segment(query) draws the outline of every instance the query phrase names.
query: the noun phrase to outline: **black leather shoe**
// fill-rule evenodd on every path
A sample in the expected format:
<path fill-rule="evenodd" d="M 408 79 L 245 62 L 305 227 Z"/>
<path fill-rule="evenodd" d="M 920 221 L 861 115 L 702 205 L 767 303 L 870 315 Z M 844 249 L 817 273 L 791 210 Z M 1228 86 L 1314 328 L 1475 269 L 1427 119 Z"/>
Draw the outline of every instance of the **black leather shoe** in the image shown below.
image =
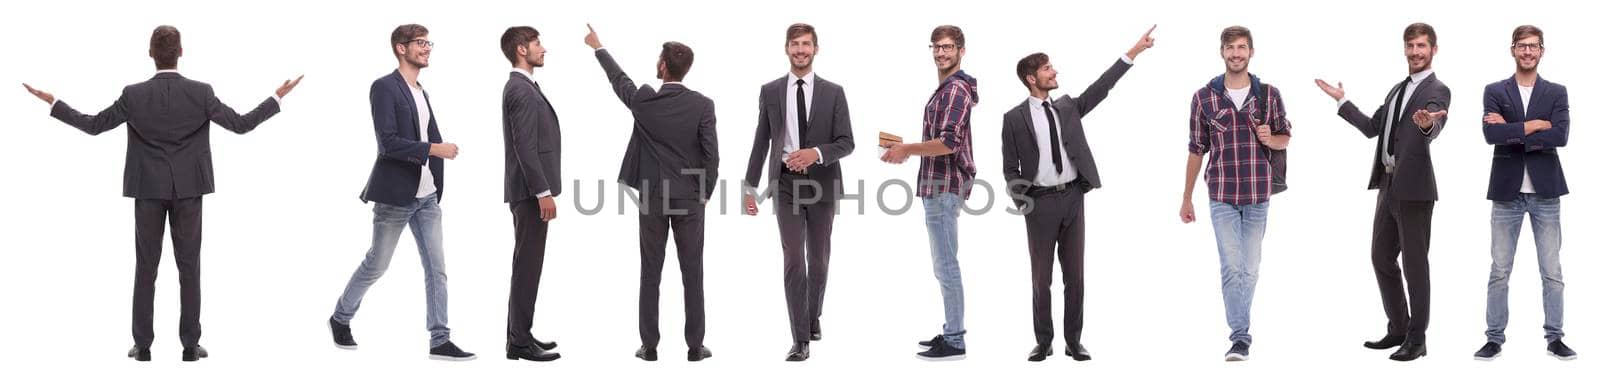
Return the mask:
<path fill-rule="evenodd" d="M 1501 355 L 1501 345 L 1492 341 L 1487 343 L 1474 354 L 1474 359 L 1480 361 L 1492 361 Z"/>
<path fill-rule="evenodd" d="M 506 358 L 509 360 L 515 360 L 519 359 L 532 361 L 543 362 L 557 360 L 562 356 L 558 353 L 549 352 L 541 347 L 537 343 L 527 346 L 519 346 L 508 343 L 506 346 Z"/>
<path fill-rule="evenodd" d="M 349 324 L 342 324 L 330 317 L 328 321 L 334 342 L 337 347 L 343 349 L 356 349 L 357 345 L 353 338 Z"/>
<path fill-rule="evenodd" d="M 635 353 L 635 357 L 645 361 L 657 361 L 658 357 L 656 348 L 652 347 L 647 347 L 641 346 Z"/>
<path fill-rule="evenodd" d="M 786 361 L 793 362 L 799 362 L 809 360 L 809 343 L 796 343 L 787 354 Z"/>
<path fill-rule="evenodd" d="M 690 348 L 687 354 L 688 361 L 697 362 L 712 357 L 712 352 L 707 348 L 703 346 L 699 347 Z"/>
<path fill-rule="evenodd" d="M 204 347 L 196 345 L 192 347 L 185 347 L 182 352 L 182 361 L 189 362 L 197 361 L 200 359 L 209 357 L 208 351 Z"/>
<path fill-rule="evenodd" d="M 1392 348 L 1402 345 L 1405 339 L 1404 336 L 1388 335 L 1377 341 L 1368 341 L 1363 344 L 1366 348 L 1378 350 L 1383 350 Z"/>
<path fill-rule="evenodd" d="M 1401 346 L 1398 350 L 1389 357 L 1391 360 L 1400 361 L 1412 361 L 1424 356 L 1426 356 L 1427 353 L 1425 344 L 1406 344 Z"/>
<path fill-rule="evenodd" d="M 1038 345 L 1032 349 L 1028 356 L 1027 360 L 1031 362 L 1040 362 L 1045 360 L 1049 356 L 1053 355 L 1053 348 L 1049 345 Z"/>
<path fill-rule="evenodd" d="M 541 349 L 548 352 L 553 351 L 558 348 L 558 344 L 553 341 L 548 342 L 544 342 L 534 338 L 532 341 L 533 345 L 537 346 Z"/>
<path fill-rule="evenodd" d="M 151 353 L 148 347 L 143 347 L 133 346 L 128 352 L 128 357 L 137 361 L 146 362 L 151 361 Z"/>
<path fill-rule="evenodd" d="M 1079 343 L 1067 343 L 1065 346 L 1065 355 L 1072 357 L 1073 360 L 1078 361 L 1085 361 L 1092 360 L 1089 351 Z"/>

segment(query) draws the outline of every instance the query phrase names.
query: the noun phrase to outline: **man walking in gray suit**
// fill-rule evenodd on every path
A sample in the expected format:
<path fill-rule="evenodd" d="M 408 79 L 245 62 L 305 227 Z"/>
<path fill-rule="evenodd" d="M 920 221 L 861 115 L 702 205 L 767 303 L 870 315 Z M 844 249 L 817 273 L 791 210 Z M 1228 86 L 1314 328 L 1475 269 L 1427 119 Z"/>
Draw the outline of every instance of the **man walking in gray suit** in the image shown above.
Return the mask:
<path fill-rule="evenodd" d="M 1101 185 L 1096 164 L 1084 133 L 1081 119 L 1105 99 L 1116 82 L 1131 68 L 1134 58 L 1154 44 L 1151 27 L 1134 46 L 1076 98 L 1066 95 L 1053 99 L 1048 94 L 1058 88 L 1057 72 L 1044 52 L 1031 54 L 1017 62 L 1017 76 L 1030 93 L 1026 100 L 1003 115 L 1002 138 L 1003 174 L 1007 181 L 1007 191 L 1025 218 L 1032 279 L 1033 329 L 1037 343 L 1028 356 L 1029 361 L 1040 362 L 1052 354 L 1051 282 L 1055 260 L 1060 258 L 1064 287 L 1064 333 L 1066 353 L 1077 361 L 1091 360 L 1090 354 L 1080 343 L 1083 320 L 1084 283 L 1083 278 L 1085 229 L 1084 194 Z"/>
<path fill-rule="evenodd" d="M 797 22 L 786 31 L 786 50 L 790 63 L 790 73 L 761 87 L 760 111 L 745 180 L 744 206 L 746 215 L 757 215 L 758 197 L 776 196 L 774 211 L 778 220 L 783 257 L 785 294 L 794 344 L 786 357 L 786 361 L 806 361 L 809 357 L 809 342 L 821 340 L 820 319 L 831 251 L 832 226 L 842 188 L 840 160 L 853 152 L 854 145 L 847 101 L 842 87 L 816 75 L 811 68 L 818 46 L 815 27 Z M 769 170 L 768 192 L 758 194 L 764 168 Z"/>
<path fill-rule="evenodd" d="M 545 52 L 536 29 L 526 26 L 509 27 L 501 36 L 501 49 L 513 66 L 510 77 L 504 86 L 502 104 L 505 153 L 505 202 L 509 203 L 514 225 L 515 241 L 508 308 L 506 355 L 508 359 L 522 359 L 534 361 L 553 361 L 561 355 L 550 351 L 558 346 L 553 342 L 542 342 L 532 336 L 531 329 L 545 254 L 549 222 L 556 218 L 555 197 L 561 193 L 560 163 L 561 157 L 560 127 L 558 118 L 535 78 L 533 70 L 544 65 Z"/>
<path fill-rule="evenodd" d="M 162 251 L 162 233 L 169 221 L 179 277 L 181 307 L 179 328 L 183 362 L 208 357 L 208 352 L 197 343 L 201 335 L 200 312 L 201 305 L 200 254 L 202 234 L 202 196 L 215 191 L 209 137 L 211 121 L 238 134 L 247 133 L 280 111 L 281 99 L 296 87 L 301 79 L 285 81 L 272 96 L 244 115 L 219 101 L 210 85 L 183 77 L 178 73 L 177 64 L 183 53 L 180 33 L 175 27 L 163 25 L 152 31 L 149 53 L 158 71 L 152 79 L 125 87 L 120 97 L 109 107 L 95 115 L 82 114 L 51 94 L 24 84 L 28 91 L 51 106 L 51 116 L 88 134 L 97 135 L 126 123 L 129 127 L 123 189 L 123 195 L 135 199 L 136 264 L 132 314 L 134 345 L 127 356 L 139 361 L 149 361 L 153 337 L 153 309 L 156 277 Z"/>
<path fill-rule="evenodd" d="M 591 27 L 584 43 L 594 49 L 597 58 L 619 99 L 632 113 L 635 120 L 618 179 L 621 183 L 638 191 L 641 265 L 639 327 L 642 345 L 634 354 L 641 359 L 655 362 L 660 335 L 658 327 L 659 288 L 669 230 L 673 233 L 683 281 L 685 300 L 685 332 L 688 361 L 699 361 L 712 356 L 710 350 L 704 347 L 705 315 L 703 265 L 705 205 L 713 193 L 719 163 L 714 106 L 710 99 L 684 86 L 682 82 L 693 63 L 694 52 L 686 45 L 676 42 L 664 42 L 656 67 L 657 77 L 664 81 L 659 90 L 649 86 L 637 87 L 602 45 Z"/>
<path fill-rule="evenodd" d="M 1369 188 L 1380 192 L 1372 231 L 1371 258 L 1387 320 L 1387 334 L 1382 339 L 1364 343 L 1366 348 L 1381 350 L 1399 347 L 1389 358 L 1398 361 L 1411 361 L 1426 355 L 1425 336 L 1430 316 L 1431 289 L 1428 258 L 1433 208 L 1438 195 L 1431 159 L 1430 143 L 1442 132 L 1452 93 L 1435 75 L 1431 63 L 1438 49 L 1435 29 L 1426 23 L 1414 23 L 1404 29 L 1403 39 L 1409 74 L 1389 92 L 1384 104 L 1370 117 L 1346 99 L 1341 82 L 1337 87 L 1319 79 L 1315 83 L 1339 105 L 1338 114 L 1368 138 L 1379 137 L 1374 153 Z"/>

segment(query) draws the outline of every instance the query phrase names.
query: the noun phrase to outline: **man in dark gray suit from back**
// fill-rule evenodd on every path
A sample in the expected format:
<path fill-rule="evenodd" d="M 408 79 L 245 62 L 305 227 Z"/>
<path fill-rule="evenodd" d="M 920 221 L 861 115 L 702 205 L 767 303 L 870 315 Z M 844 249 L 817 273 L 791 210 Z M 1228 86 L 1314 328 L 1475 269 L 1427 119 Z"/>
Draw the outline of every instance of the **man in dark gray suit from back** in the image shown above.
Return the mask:
<path fill-rule="evenodd" d="M 545 253 L 549 223 L 556 218 L 555 197 L 561 194 L 560 162 L 561 148 L 559 119 L 534 77 L 533 70 L 543 66 L 545 52 L 536 29 L 526 26 L 507 28 L 501 39 L 502 51 L 514 67 L 504 87 L 502 103 L 505 156 L 505 202 L 510 204 L 515 233 L 515 241 L 508 307 L 506 355 L 508 359 L 522 359 L 534 361 L 551 361 L 560 358 L 560 353 L 550 352 L 557 346 L 555 342 L 542 342 L 533 337 L 531 330 Z"/>
<path fill-rule="evenodd" d="M 202 196 L 214 191 L 209 133 L 211 121 L 238 134 L 249 132 L 280 111 L 280 100 L 298 84 L 299 80 L 287 81 L 277 89 L 274 95 L 243 116 L 219 101 L 210 85 L 182 77 L 177 70 L 177 62 L 182 53 L 180 33 L 175 27 L 162 25 L 156 28 L 151 36 L 149 53 L 156 63 L 157 73 L 152 79 L 125 87 L 120 97 L 109 107 L 95 115 L 84 115 L 48 93 L 25 85 L 29 92 L 51 105 L 51 116 L 88 134 L 97 135 L 126 123 L 129 127 L 123 189 L 123 195 L 135 199 L 136 265 L 132 314 L 134 345 L 127 355 L 139 361 L 149 361 L 153 337 L 153 306 L 156 276 L 162 251 L 162 234 L 170 216 L 171 234 L 179 276 L 181 305 L 179 330 L 183 361 L 195 361 L 209 354 L 197 344 L 201 334 L 200 315 L 201 297 L 200 264 Z"/>
<path fill-rule="evenodd" d="M 638 191 L 641 265 L 639 326 L 642 344 L 635 357 L 648 361 L 657 360 L 659 288 L 669 228 L 674 233 L 685 296 L 685 332 L 689 361 L 699 361 L 712 356 L 703 345 L 705 328 L 703 280 L 703 264 L 705 204 L 713 193 L 719 161 L 715 128 L 716 123 L 713 101 L 681 84 L 693 62 L 693 52 L 688 46 L 675 42 L 665 42 L 656 67 L 663 84 L 659 90 L 649 86 L 637 87 L 601 44 L 591 27 L 584 42 L 593 49 L 617 96 L 632 112 L 634 122 L 618 181 Z"/>
<path fill-rule="evenodd" d="M 744 208 L 747 215 L 758 214 L 758 197 L 777 196 L 774 208 L 778 221 L 783 258 L 784 287 L 793 342 L 786 361 L 806 361 L 809 357 L 809 342 L 821 340 L 820 318 L 831 250 L 831 234 L 839 196 L 842 192 L 840 160 L 853 152 L 854 145 L 847 101 L 842 87 L 818 76 L 811 69 L 818 45 L 814 26 L 798 22 L 787 29 L 785 46 L 791 64 L 790 73 L 762 86 L 760 94 L 760 112 L 745 178 Z M 768 191 L 758 193 L 764 167 L 768 170 Z"/>

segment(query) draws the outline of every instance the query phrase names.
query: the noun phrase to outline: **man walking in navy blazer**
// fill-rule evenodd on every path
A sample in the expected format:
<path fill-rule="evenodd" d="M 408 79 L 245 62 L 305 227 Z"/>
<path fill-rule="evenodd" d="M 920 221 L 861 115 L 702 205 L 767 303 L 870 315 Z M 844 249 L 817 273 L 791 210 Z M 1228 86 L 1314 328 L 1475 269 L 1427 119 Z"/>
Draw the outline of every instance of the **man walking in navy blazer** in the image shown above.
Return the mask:
<path fill-rule="evenodd" d="M 1561 239 L 1560 226 L 1560 197 L 1568 192 L 1557 149 L 1566 145 L 1569 127 L 1568 100 L 1565 86 L 1542 79 L 1537 70 L 1544 51 L 1543 32 L 1535 26 L 1526 25 L 1515 28 L 1510 52 L 1517 65 L 1516 74 L 1511 78 L 1489 84 L 1484 91 L 1483 131 L 1485 139 L 1494 149 L 1487 198 L 1493 201 L 1491 213 L 1491 256 L 1493 261 L 1488 286 L 1486 344 L 1474 355 L 1477 360 L 1492 360 L 1499 356 L 1508 319 L 1508 282 L 1524 216 L 1531 218 L 1539 268 L 1543 281 L 1544 327 L 1548 353 L 1562 360 L 1576 359 L 1576 353 L 1562 342 L 1563 302 L 1564 287 L 1559 259 Z"/>

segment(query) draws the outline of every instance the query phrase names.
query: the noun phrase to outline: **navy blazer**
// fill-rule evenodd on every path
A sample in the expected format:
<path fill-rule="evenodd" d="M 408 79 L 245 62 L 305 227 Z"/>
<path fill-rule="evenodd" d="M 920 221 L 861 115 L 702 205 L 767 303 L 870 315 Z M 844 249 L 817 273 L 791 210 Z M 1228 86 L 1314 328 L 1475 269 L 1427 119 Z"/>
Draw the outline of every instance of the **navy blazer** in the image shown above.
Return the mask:
<path fill-rule="evenodd" d="M 1484 137 L 1494 148 L 1487 198 L 1496 201 L 1514 200 L 1520 192 L 1524 179 L 1523 172 L 1525 168 L 1538 196 L 1557 197 L 1569 193 L 1556 149 L 1567 145 L 1569 125 L 1568 97 L 1566 87 L 1537 77 L 1525 114 L 1515 77 L 1486 85 L 1484 92 L 1484 114 L 1497 113 L 1505 119 L 1505 124 L 1483 124 Z M 1524 123 L 1529 120 L 1545 120 L 1551 123 L 1550 129 L 1525 136 Z"/>
<path fill-rule="evenodd" d="M 430 143 L 443 143 L 426 91 L 422 92 L 431 117 L 428 123 L 426 140 L 421 139 L 415 101 L 404 78 L 396 71 L 374 81 L 371 87 L 369 96 L 373 121 L 378 147 L 378 155 L 361 198 L 363 202 L 372 201 L 385 204 L 405 206 L 415 202 L 421 175 L 421 167 L 426 163 L 432 174 L 438 197 L 441 201 L 444 189 L 443 159 L 429 156 Z"/>

